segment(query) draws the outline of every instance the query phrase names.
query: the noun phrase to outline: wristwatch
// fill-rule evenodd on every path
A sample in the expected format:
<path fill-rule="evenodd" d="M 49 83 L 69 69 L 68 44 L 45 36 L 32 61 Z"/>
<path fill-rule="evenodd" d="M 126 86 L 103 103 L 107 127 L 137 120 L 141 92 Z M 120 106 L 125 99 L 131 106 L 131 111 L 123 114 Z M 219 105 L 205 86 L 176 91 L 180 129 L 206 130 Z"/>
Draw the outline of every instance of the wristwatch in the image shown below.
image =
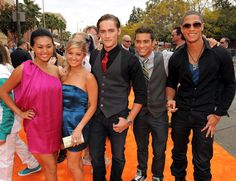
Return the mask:
<path fill-rule="evenodd" d="M 127 123 L 129 126 L 133 124 L 133 120 L 132 122 L 128 117 L 126 119 Z"/>

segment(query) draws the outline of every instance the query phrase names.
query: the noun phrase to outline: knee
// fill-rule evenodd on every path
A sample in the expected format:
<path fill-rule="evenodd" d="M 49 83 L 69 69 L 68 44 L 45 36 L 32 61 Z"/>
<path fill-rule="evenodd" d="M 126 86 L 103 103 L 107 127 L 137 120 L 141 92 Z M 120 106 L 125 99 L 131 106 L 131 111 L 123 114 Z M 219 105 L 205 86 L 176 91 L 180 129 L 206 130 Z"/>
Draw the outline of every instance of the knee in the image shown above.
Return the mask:
<path fill-rule="evenodd" d="M 83 166 L 77 162 L 76 163 L 72 163 L 68 162 L 67 166 L 71 173 L 75 173 L 79 170 L 83 170 Z"/>
<path fill-rule="evenodd" d="M 51 175 L 55 175 L 57 172 L 57 168 L 56 164 L 54 164 L 46 163 L 45 166 L 45 171 Z"/>
<path fill-rule="evenodd" d="M 118 153 L 112 155 L 112 161 L 117 163 L 124 164 L 125 164 L 125 158 L 124 153 L 122 153 L 116 154 Z"/>

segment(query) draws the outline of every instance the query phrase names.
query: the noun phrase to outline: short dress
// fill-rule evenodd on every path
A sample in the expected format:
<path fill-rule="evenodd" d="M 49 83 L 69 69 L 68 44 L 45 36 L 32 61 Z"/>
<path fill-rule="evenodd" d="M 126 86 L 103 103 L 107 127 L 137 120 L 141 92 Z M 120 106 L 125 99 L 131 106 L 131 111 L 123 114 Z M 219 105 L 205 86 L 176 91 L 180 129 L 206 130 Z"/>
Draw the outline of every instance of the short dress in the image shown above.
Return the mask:
<path fill-rule="evenodd" d="M 73 130 L 75 129 L 83 117 L 85 113 L 87 108 L 88 96 L 87 92 L 76 86 L 63 84 L 63 89 L 62 87 L 63 93 L 63 127 L 63 134 L 62 132 L 63 137 L 69 136 L 72 135 Z M 86 148 L 88 140 L 88 134 L 89 124 L 88 124 L 83 128 L 82 132 L 84 139 L 84 143 L 78 145 L 74 147 L 72 147 L 66 148 L 69 150 L 73 152 L 78 152 Z"/>
<path fill-rule="evenodd" d="M 31 60 L 27 60 L 29 61 L 23 62 L 23 69 L 21 82 L 19 84 L 14 90 L 14 94 L 16 105 L 23 111 L 27 110 L 32 109 L 36 114 L 34 118 L 30 120 L 24 119 L 24 129 L 26 133 L 29 151 L 33 153 L 40 154 L 51 154 L 59 150 L 61 145 L 62 115 L 62 86 L 59 78 L 53 76 L 47 73 L 42 70 L 35 64 Z"/>

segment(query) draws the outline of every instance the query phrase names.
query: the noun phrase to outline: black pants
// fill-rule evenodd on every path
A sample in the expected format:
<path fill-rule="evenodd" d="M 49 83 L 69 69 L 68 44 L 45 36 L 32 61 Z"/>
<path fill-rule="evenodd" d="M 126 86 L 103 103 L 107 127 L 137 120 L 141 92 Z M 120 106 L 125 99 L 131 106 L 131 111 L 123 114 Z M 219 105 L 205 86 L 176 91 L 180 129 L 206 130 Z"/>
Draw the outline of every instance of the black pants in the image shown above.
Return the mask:
<path fill-rule="evenodd" d="M 194 166 L 194 181 L 211 181 L 210 161 L 213 155 L 213 138 L 210 137 L 206 138 L 206 131 L 202 132 L 201 133 L 201 129 L 206 126 L 207 120 L 207 115 L 206 113 L 190 111 L 182 111 L 178 110 L 177 112 L 173 114 L 172 119 L 172 132 L 171 136 L 174 143 L 174 147 L 172 151 L 172 156 L 173 162 L 171 166 L 171 171 L 173 176 L 177 178 L 185 178 L 186 175 L 187 159 L 186 155 L 187 151 L 187 145 L 189 142 L 189 136 L 192 129 L 193 134 L 192 141 L 192 150 L 193 158 L 192 162 Z"/>
<path fill-rule="evenodd" d="M 106 172 L 105 162 L 104 158 L 105 148 L 106 137 L 108 137 L 111 143 L 112 159 L 112 166 L 111 170 L 110 181 L 122 181 L 122 178 L 121 178 L 125 163 L 125 157 L 124 153 L 125 147 L 124 147 L 128 129 L 123 131 L 122 133 L 118 133 L 113 130 L 113 123 L 117 124 L 118 122 L 118 117 L 122 117 L 126 118 L 127 116 L 127 111 L 124 111 L 117 115 L 113 116 L 110 118 L 106 118 L 102 112 L 101 112 L 97 115 L 94 116 L 91 121 L 92 121 L 90 129 L 90 139 L 89 143 L 90 153 L 92 158 L 93 174 L 93 180 L 96 181 L 103 181 L 107 179 L 105 178 Z"/>
<path fill-rule="evenodd" d="M 154 177 L 163 178 L 163 174 L 165 162 L 165 157 L 166 145 L 168 134 L 168 123 L 167 114 L 166 112 L 162 112 L 158 117 L 154 117 L 150 114 L 148 113 L 144 115 L 138 115 L 134 122 L 134 133 L 137 146 L 138 167 L 142 172 L 146 172 L 147 170 L 148 152 L 149 138 L 150 132 L 152 136 L 152 138 L 153 158 L 152 163 L 152 173 Z"/>

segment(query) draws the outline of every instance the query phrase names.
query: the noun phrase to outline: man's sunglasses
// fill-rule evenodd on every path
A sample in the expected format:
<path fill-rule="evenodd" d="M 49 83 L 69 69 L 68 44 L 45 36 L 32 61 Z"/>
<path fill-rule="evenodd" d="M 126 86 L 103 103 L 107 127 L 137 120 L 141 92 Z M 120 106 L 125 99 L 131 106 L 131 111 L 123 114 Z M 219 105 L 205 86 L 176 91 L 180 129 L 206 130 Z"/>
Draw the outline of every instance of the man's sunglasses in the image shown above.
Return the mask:
<path fill-rule="evenodd" d="M 183 24 L 183 28 L 186 29 L 190 29 L 192 25 L 194 28 L 199 28 L 203 25 L 202 24 L 201 22 L 196 22 L 192 24 L 186 23 L 187 24 Z"/>

